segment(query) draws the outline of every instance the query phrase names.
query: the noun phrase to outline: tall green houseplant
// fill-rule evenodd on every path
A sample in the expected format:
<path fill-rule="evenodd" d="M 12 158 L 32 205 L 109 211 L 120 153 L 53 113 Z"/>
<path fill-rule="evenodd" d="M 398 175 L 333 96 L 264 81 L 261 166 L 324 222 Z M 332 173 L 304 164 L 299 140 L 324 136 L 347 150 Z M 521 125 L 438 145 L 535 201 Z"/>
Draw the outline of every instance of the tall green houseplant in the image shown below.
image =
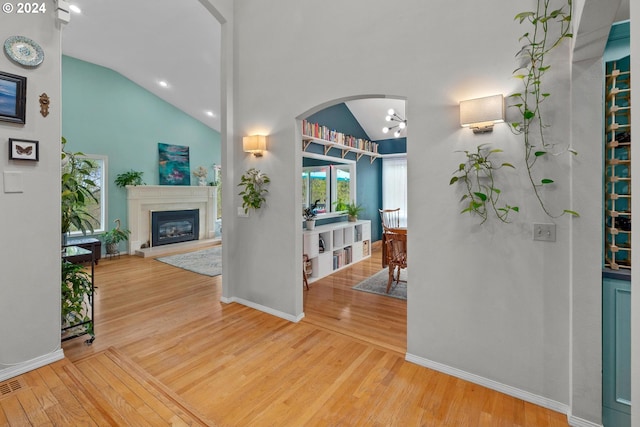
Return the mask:
<path fill-rule="evenodd" d="M 87 206 L 92 203 L 98 203 L 98 199 L 96 193 L 99 189 L 91 178 L 96 167 L 92 161 L 84 158 L 80 152 L 72 153 L 64 150 L 66 140 L 63 136 L 62 141 L 63 150 L 62 155 L 61 188 L 61 231 L 63 236 L 74 230 L 80 231 L 84 233 L 88 231 L 93 232 L 95 223 L 97 222 L 96 218 L 88 211 Z"/>

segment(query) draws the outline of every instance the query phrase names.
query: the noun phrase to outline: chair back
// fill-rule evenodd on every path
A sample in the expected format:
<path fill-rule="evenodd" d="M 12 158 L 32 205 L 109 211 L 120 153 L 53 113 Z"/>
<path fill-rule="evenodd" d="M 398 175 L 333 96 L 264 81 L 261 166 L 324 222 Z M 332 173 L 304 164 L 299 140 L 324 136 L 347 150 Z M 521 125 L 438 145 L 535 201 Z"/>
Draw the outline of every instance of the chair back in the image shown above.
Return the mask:
<path fill-rule="evenodd" d="M 400 228 L 400 208 L 396 208 L 394 209 L 379 209 L 380 216 L 383 229 L 386 233 L 390 229 L 396 228 Z"/>

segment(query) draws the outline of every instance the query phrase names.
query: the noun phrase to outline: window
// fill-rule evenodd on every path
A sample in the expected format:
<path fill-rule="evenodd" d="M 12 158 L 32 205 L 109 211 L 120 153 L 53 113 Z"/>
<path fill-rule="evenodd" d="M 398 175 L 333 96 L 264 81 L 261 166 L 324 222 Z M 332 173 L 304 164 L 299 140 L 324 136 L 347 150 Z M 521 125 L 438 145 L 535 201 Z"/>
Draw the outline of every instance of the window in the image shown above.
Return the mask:
<path fill-rule="evenodd" d="M 85 155 L 77 157 L 88 159 L 96 166 L 90 178 L 93 181 L 97 188 L 94 194 L 98 202 L 89 199 L 86 208 L 87 212 L 95 218 L 95 221 L 91 221 L 94 229 L 94 233 L 100 233 L 106 231 L 105 225 L 106 221 L 106 215 L 107 171 L 107 156 L 95 155 Z M 83 233 L 72 227 L 70 235 L 80 235 Z"/>
<path fill-rule="evenodd" d="M 318 207 L 317 213 L 321 215 L 334 213 L 338 212 L 337 207 L 338 200 L 346 204 L 355 201 L 355 162 L 344 161 L 331 157 L 307 153 L 303 159 L 302 178 L 302 190 L 303 208 L 309 207 L 316 202 Z"/>
<path fill-rule="evenodd" d="M 382 186 L 383 196 L 383 209 L 391 209 L 400 208 L 400 226 L 407 227 L 407 166 L 406 155 L 396 157 L 385 157 L 383 160 Z"/>

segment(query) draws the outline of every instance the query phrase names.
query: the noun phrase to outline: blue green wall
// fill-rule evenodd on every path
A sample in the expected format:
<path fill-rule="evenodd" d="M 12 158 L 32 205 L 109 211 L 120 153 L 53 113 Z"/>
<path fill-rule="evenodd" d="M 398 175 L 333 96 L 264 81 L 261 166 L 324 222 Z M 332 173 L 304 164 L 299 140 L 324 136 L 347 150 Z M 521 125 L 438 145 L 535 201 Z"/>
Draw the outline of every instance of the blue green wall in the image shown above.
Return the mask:
<path fill-rule="evenodd" d="M 144 172 L 144 181 L 150 185 L 158 185 L 158 142 L 190 146 L 190 166 L 192 171 L 201 165 L 209 169 L 211 178 L 213 163 L 220 164 L 220 134 L 112 70 L 67 56 L 62 56 L 62 134 L 67 140 L 66 150 L 108 156 L 108 175 L 107 194 L 108 202 L 107 227 L 112 228 L 114 219 L 121 218 L 123 226 L 127 226 L 126 190 L 116 187 L 113 181 L 117 174 L 133 169 Z M 192 186 L 198 182 L 191 176 Z"/>
<path fill-rule="evenodd" d="M 378 210 L 382 205 L 382 159 L 377 159 L 371 164 L 367 156 L 363 156 L 357 163 L 356 179 L 357 183 L 357 203 L 364 207 L 364 211 L 359 215 L 359 219 L 371 220 L 371 231 L 372 241 L 381 239 L 382 233 Z M 370 139 L 345 104 L 341 103 L 325 109 L 307 118 L 308 122 L 319 123 L 339 132 L 359 138 Z M 323 154 L 322 147 L 312 144 L 307 151 Z M 332 148 L 327 155 L 340 157 L 340 151 Z M 355 153 L 348 153 L 345 159 L 356 160 Z"/>

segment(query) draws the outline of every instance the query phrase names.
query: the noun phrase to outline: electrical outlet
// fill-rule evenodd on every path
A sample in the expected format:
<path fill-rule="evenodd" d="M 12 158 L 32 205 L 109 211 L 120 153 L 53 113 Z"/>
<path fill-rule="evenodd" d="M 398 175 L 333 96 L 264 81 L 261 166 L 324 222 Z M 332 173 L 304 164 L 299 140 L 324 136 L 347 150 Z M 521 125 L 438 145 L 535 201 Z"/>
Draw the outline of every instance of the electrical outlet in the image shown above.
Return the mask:
<path fill-rule="evenodd" d="M 250 215 L 247 213 L 245 213 L 245 211 L 243 207 L 237 207 L 237 216 L 240 217 L 247 217 Z"/>
<path fill-rule="evenodd" d="M 533 223 L 533 240 L 555 242 L 556 240 L 556 224 L 547 224 Z"/>

